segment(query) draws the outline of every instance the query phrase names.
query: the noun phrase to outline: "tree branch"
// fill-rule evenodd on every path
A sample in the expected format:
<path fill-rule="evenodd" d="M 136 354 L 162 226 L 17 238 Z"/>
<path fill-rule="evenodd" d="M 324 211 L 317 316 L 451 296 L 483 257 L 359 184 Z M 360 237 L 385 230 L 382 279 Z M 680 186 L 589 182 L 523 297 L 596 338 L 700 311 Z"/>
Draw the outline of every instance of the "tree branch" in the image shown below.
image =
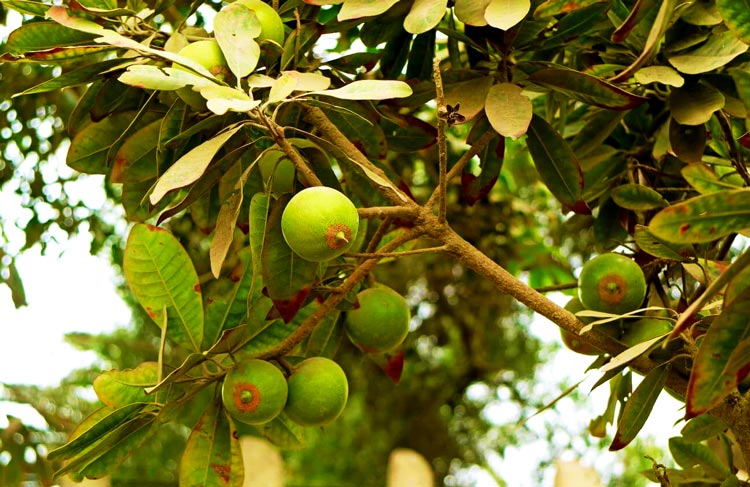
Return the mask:
<path fill-rule="evenodd" d="M 438 218 L 441 223 L 446 221 L 447 174 L 447 142 L 446 137 L 447 123 L 443 116 L 446 110 L 442 79 L 440 71 L 440 62 L 438 58 L 433 59 L 433 77 L 436 89 L 437 115 L 437 141 L 439 161 L 439 175 L 437 192 L 439 205 Z"/>

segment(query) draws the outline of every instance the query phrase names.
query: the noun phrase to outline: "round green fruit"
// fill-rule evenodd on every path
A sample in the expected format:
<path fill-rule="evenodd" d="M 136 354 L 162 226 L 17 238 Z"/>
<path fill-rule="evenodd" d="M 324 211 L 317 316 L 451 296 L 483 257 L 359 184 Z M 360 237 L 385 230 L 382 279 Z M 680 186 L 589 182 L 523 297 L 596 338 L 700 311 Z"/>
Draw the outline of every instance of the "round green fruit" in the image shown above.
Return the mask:
<path fill-rule="evenodd" d="M 237 0 L 239 4 L 243 5 L 253 10 L 261 25 L 261 32 L 258 38 L 260 40 L 268 39 L 283 46 L 284 40 L 284 25 L 278 13 L 269 5 L 259 0 Z"/>
<path fill-rule="evenodd" d="M 276 196 L 289 192 L 293 189 L 295 178 L 295 167 L 292 161 L 288 159 L 282 151 L 278 150 L 268 150 L 258 159 L 258 164 L 261 176 L 266 187 L 270 186 L 271 193 Z"/>
<path fill-rule="evenodd" d="M 288 380 L 289 396 L 284 410 L 289 419 L 303 426 L 320 426 L 328 424 L 337 418 L 342 412 L 347 402 L 348 396 L 348 383 L 345 373 L 337 363 L 329 359 L 321 357 L 312 357 L 305 360 L 295 367 Z"/>
<path fill-rule="evenodd" d="M 671 332 L 673 325 L 671 321 L 652 317 L 645 317 L 636 321 L 626 324 L 621 340 L 625 344 L 630 348 L 635 345 L 665 334 Z"/>
<path fill-rule="evenodd" d="M 288 387 L 284 374 L 275 366 L 267 361 L 256 359 L 251 359 L 239 363 L 227 372 L 222 387 L 222 401 L 225 408 L 235 420 L 248 424 L 262 424 L 272 420 L 283 410 L 287 401 Z"/>
<path fill-rule="evenodd" d="M 409 306 L 404 297 L 389 287 L 381 285 L 362 290 L 357 296 L 359 307 L 347 312 L 345 323 L 345 330 L 350 340 L 358 347 L 367 353 L 380 353 L 390 351 L 397 347 L 403 342 L 409 331 L 410 315 Z"/>
<path fill-rule="evenodd" d="M 287 244 L 297 255 L 306 260 L 316 262 L 328 261 L 345 253 L 351 246 L 357 235 L 359 220 L 357 209 L 351 201 L 342 193 L 329 187 L 317 186 L 303 189 L 291 199 L 284 210 L 281 220 L 282 233 Z"/>
<path fill-rule="evenodd" d="M 607 253 L 598 256 L 584 264 L 578 281 L 580 301 L 586 309 L 615 314 L 623 314 L 639 308 L 645 297 L 647 288 L 644 274 L 639 266 L 629 258 L 615 253 Z"/>
<path fill-rule="evenodd" d="M 229 78 L 231 74 L 226 60 L 216 39 L 208 39 L 191 43 L 180 50 L 178 54 L 191 60 L 196 62 L 205 68 L 219 80 L 225 80 Z M 193 90 L 192 86 L 187 86 L 177 90 L 177 95 L 187 104 L 196 111 L 203 111 L 206 107 L 206 100 L 197 92 Z M 178 64 L 174 64 L 174 68 L 188 72 L 189 69 Z"/>

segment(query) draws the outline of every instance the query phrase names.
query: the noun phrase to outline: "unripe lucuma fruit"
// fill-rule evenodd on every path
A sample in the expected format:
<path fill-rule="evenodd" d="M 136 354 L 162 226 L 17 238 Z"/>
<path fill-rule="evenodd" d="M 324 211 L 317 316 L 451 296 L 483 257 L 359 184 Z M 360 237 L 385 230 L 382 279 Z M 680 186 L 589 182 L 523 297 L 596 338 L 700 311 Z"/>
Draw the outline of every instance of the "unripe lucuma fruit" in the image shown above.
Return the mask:
<path fill-rule="evenodd" d="M 254 12 L 261 26 L 261 32 L 258 38 L 260 40 L 267 39 L 275 42 L 283 47 L 284 41 L 284 25 L 278 13 L 269 5 L 260 0 L 237 0 L 238 3 L 247 7 Z"/>
<path fill-rule="evenodd" d="M 359 307 L 347 312 L 345 323 L 345 330 L 351 342 L 364 351 L 370 353 L 381 353 L 393 350 L 403 342 L 409 331 L 410 315 L 410 310 L 406 299 L 394 290 L 384 285 L 379 285 L 360 292 L 357 296 Z"/>
<path fill-rule="evenodd" d="M 231 74 L 226 60 L 216 39 L 207 39 L 188 44 L 178 52 L 179 55 L 189 59 L 198 63 L 205 68 L 218 79 L 223 81 L 229 78 Z M 194 91 L 192 86 L 187 86 L 177 90 L 177 95 L 187 104 L 196 111 L 202 111 L 206 109 L 206 101 L 198 92 Z M 187 71 L 189 69 L 175 63 L 173 67 L 180 70 Z"/>
<path fill-rule="evenodd" d="M 293 252 L 305 260 L 319 262 L 331 260 L 345 253 L 351 246 L 357 234 L 359 221 L 357 209 L 347 196 L 331 187 L 315 186 L 300 191 L 289 201 L 282 214 L 281 226 L 284 239 Z"/>
<path fill-rule="evenodd" d="M 627 257 L 616 253 L 606 253 L 598 256 L 584 264 L 578 281 L 579 297 L 581 302 L 586 309 L 621 315 L 636 309 L 641 305 L 646 295 L 647 287 L 644 274 L 640 267 L 634 261 Z"/>
<path fill-rule="evenodd" d="M 269 362 L 257 359 L 251 359 L 239 363 L 227 372 L 222 385 L 222 402 L 226 410 L 235 420 L 248 424 L 262 424 L 272 420 L 283 410 L 286 404 L 288 393 L 288 387 L 285 375 L 275 366 Z"/>
<path fill-rule="evenodd" d="M 343 411 L 348 399 L 348 382 L 345 373 L 337 363 L 327 358 L 321 357 L 312 357 L 305 360 L 295 367 L 288 380 L 289 395 L 284 411 L 291 420 L 303 426 L 322 426 L 335 420 Z"/>

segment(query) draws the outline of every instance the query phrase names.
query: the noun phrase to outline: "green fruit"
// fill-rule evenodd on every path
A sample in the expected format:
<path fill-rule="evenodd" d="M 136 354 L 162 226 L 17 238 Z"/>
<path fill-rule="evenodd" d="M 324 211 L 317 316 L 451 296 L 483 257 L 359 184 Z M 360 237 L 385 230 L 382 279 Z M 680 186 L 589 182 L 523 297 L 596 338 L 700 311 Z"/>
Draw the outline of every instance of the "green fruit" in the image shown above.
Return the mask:
<path fill-rule="evenodd" d="M 359 219 L 357 208 L 343 193 L 329 187 L 315 186 L 300 191 L 288 203 L 282 215 L 281 224 L 283 236 L 289 247 L 302 258 L 309 261 L 320 262 L 331 260 L 343 254 L 349 249 L 357 235 Z"/>
<path fill-rule="evenodd" d="M 645 317 L 625 325 L 625 330 L 620 340 L 629 347 L 631 347 L 637 344 L 665 334 L 671 332 L 673 325 L 671 321 L 650 317 Z"/>
<path fill-rule="evenodd" d="M 248 424 L 263 424 L 275 418 L 284 408 L 287 401 L 288 387 L 284 374 L 275 366 L 269 362 L 257 359 L 252 359 L 239 363 L 227 372 L 222 387 L 222 401 L 225 408 L 235 420 Z"/>
<path fill-rule="evenodd" d="M 579 291 L 579 298 L 586 309 L 615 314 L 623 314 L 639 308 L 645 297 L 647 288 L 644 274 L 638 265 L 627 257 L 614 253 L 607 253 L 598 256 L 584 264 L 578 281 Z"/>
<path fill-rule="evenodd" d="M 271 193 L 276 196 L 292 191 L 295 179 L 295 167 L 291 160 L 289 160 L 283 152 L 279 150 L 267 150 L 258 161 L 259 170 L 264 183 L 267 188 L 271 181 Z"/>
<path fill-rule="evenodd" d="M 381 285 L 363 290 L 357 295 L 359 307 L 347 312 L 345 323 L 345 330 L 352 343 L 364 351 L 370 353 L 380 353 L 392 350 L 400 345 L 408 334 L 410 319 L 410 310 L 405 298 L 392 289 L 385 286 Z"/>
<path fill-rule="evenodd" d="M 602 353 L 600 350 L 584 341 L 577 335 L 560 328 L 561 339 L 566 347 L 575 352 L 586 355 L 599 355 Z M 611 322 L 600 325 L 596 325 L 595 328 L 615 338 L 619 337 L 620 331 L 620 326 L 619 322 Z M 564 308 L 574 314 L 585 309 L 579 299 L 574 297 L 566 304 Z M 578 317 L 579 320 L 587 324 L 597 320 L 596 318 L 586 317 Z"/>
<path fill-rule="evenodd" d="M 259 0 L 237 0 L 239 4 L 243 5 L 254 11 L 261 25 L 261 32 L 258 38 L 260 40 L 267 39 L 275 42 L 282 46 L 284 42 L 284 25 L 278 13 L 269 5 Z"/>
<path fill-rule="evenodd" d="M 178 54 L 191 60 L 196 62 L 205 68 L 219 80 L 225 80 L 229 78 L 231 74 L 226 60 L 222 52 L 218 43 L 215 39 L 208 39 L 191 43 L 180 50 Z M 206 107 L 206 100 L 197 92 L 192 89 L 192 85 L 177 90 L 177 95 L 187 104 L 196 111 L 203 111 Z M 174 68 L 185 71 L 189 69 L 178 64 L 174 64 Z"/>
<path fill-rule="evenodd" d="M 348 396 L 348 383 L 345 373 L 337 363 L 329 359 L 321 357 L 313 357 L 304 360 L 296 367 L 288 380 L 289 393 L 287 403 L 284 410 L 289 419 L 303 426 L 321 426 L 329 423 L 336 419 L 342 412 L 347 402 Z"/>

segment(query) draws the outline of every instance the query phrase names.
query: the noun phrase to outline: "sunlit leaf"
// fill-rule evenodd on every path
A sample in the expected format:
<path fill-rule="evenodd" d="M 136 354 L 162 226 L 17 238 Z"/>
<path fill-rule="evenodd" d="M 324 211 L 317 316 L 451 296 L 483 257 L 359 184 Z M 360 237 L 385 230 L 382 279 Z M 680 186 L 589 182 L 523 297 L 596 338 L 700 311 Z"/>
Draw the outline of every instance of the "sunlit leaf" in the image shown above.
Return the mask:
<path fill-rule="evenodd" d="M 438 24 L 445 14 L 448 3 L 448 0 L 415 0 L 409 12 L 404 20 L 404 29 L 408 32 L 414 34 L 420 34 L 428 31 L 438 25 Z"/>
<path fill-rule="evenodd" d="M 635 72 L 634 75 L 636 81 L 642 84 L 661 83 L 669 86 L 678 87 L 683 87 L 685 79 L 673 68 L 666 66 L 657 66 L 655 65 L 642 68 Z"/>
<path fill-rule="evenodd" d="M 681 174 L 690 185 L 697 191 L 702 194 L 707 194 L 725 190 L 740 189 L 743 184 L 740 176 L 733 172 L 733 168 L 725 166 L 721 176 L 717 173 L 721 166 L 716 166 L 712 167 L 704 164 L 691 164 L 686 166 L 681 170 Z"/>
<path fill-rule="evenodd" d="M 484 16 L 488 24 L 499 29 L 507 30 L 518 24 L 529 12 L 531 4 L 529 0 L 491 0 L 485 9 Z"/>
<path fill-rule="evenodd" d="M 338 14 L 338 20 L 341 21 L 379 15 L 383 13 L 396 3 L 399 1 L 397 0 L 380 0 L 376 1 L 370 0 L 346 0 Z"/>
<path fill-rule="evenodd" d="M 138 402 L 143 402 L 154 399 L 145 394 L 145 388 L 153 386 L 157 383 L 159 374 L 158 364 L 154 362 L 143 362 L 134 369 L 117 370 L 115 369 L 101 373 L 93 380 L 93 388 L 98 398 L 106 405 L 115 408 Z"/>
<path fill-rule="evenodd" d="M 710 242 L 731 233 L 750 228 L 750 189 L 745 188 L 731 191 L 723 191 L 695 197 L 663 209 L 650 222 L 649 229 L 656 237 L 670 242 L 683 243 L 693 243 Z"/>
<path fill-rule="evenodd" d="M 222 266 L 231 245 L 234 240 L 234 236 L 236 223 L 243 200 L 243 195 L 242 191 L 236 191 L 227 198 L 221 205 L 217 219 L 214 235 L 211 244 L 209 252 L 212 273 L 217 279 L 220 275 Z"/>
<path fill-rule="evenodd" d="M 686 74 L 698 74 L 708 72 L 726 65 L 736 57 L 748 50 L 748 45 L 739 40 L 731 31 L 713 33 L 704 44 L 689 52 L 668 57 L 669 63 L 679 71 Z"/>
<path fill-rule="evenodd" d="M 634 183 L 627 183 L 613 188 L 611 195 L 616 204 L 622 208 L 639 211 L 660 208 L 668 205 L 668 202 L 662 197 L 660 193 L 653 189 L 643 185 Z"/>
<path fill-rule="evenodd" d="M 408 97 L 412 94 L 412 90 L 410 86 L 402 81 L 388 80 L 358 80 L 349 83 L 341 88 L 329 90 L 312 92 L 311 94 L 316 94 L 334 97 L 339 99 L 354 100 L 383 100 L 387 99 Z"/>
<path fill-rule="evenodd" d="M 750 0 L 716 0 L 716 6 L 727 27 L 740 39 L 746 44 L 750 44 Z"/>
<path fill-rule="evenodd" d="M 140 304 L 157 325 L 162 326 L 164 309 L 168 315 L 167 328 L 168 337 L 176 343 L 194 351 L 200 351 L 203 332 L 203 312 L 201 290 L 199 280 L 191 259 L 177 239 L 165 229 L 145 224 L 137 224 L 132 228 L 126 244 L 123 268 L 127 283 Z"/>
<path fill-rule="evenodd" d="M 487 25 L 487 20 L 485 17 L 485 11 L 492 0 L 455 0 L 454 12 L 457 18 L 462 22 L 468 25 L 475 26 L 482 26 Z"/>
<path fill-rule="evenodd" d="M 492 86 L 488 91 L 485 104 L 485 112 L 492 126 L 500 135 L 511 137 L 515 139 L 526 133 L 533 114 L 533 109 L 531 101 L 528 97 L 522 94 L 522 88 L 512 83 L 500 83 Z"/>
<path fill-rule="evenodd" d="M 261 33 L 260 22 L 254 11 L 240 2 L 235 2 L 224 7 L 217 13 L 213 23 L 215 37 L 225 57 L 230 70 L 236 78 L 244 78 L 255 70 L 261 54 L 261 48 L 255 40 Z"/>
<path fill-rule="evenodd" d="M 221 148 L 242 126 L 237 125 L 224 131 L 193 149 L 178 160 L 159 178 L 149 198 L 152 204 L 158 203 L 169 191 L 186 186 L 198 180 L 207 168 L 215 155 Z"/>
<path fill-rule="evenodd" d="M 700 83 L 678 88 L 672 88 L 669 98 L 672 115 L 677 122 L 684 125 L 698 125 L 703 124 L 709 120 L 713 113 L 725 106 L 725 98 L 719 90 L 706 83 Z"/>

